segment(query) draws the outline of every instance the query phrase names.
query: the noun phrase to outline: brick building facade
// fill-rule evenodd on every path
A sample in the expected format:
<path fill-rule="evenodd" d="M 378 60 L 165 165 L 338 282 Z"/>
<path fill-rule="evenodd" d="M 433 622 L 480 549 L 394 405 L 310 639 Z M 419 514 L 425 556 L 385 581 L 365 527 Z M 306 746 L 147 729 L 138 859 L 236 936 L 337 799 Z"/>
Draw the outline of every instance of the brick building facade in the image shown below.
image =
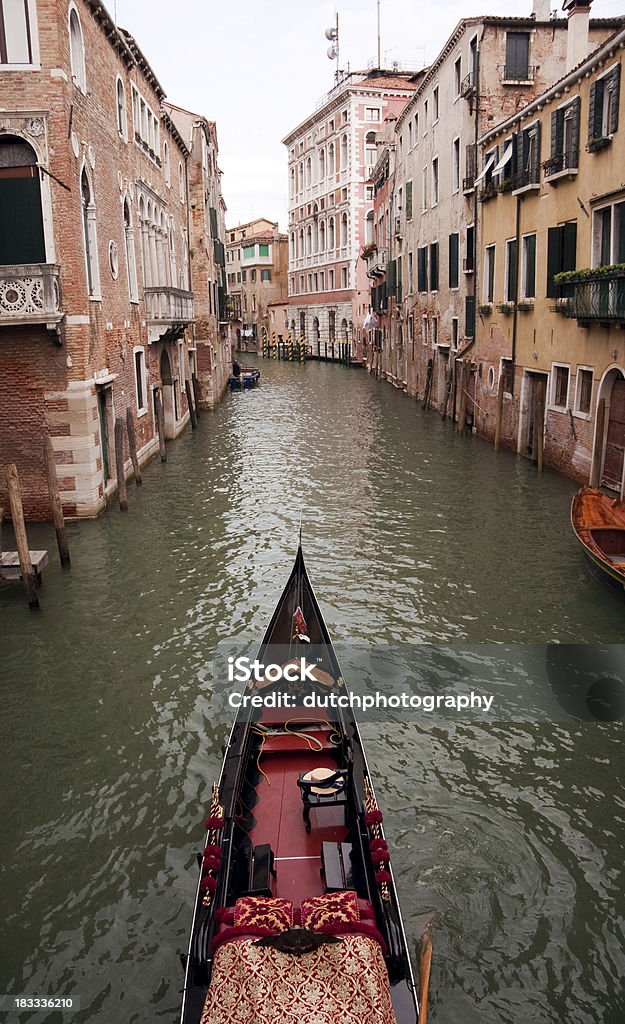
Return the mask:
<path fill-rule="evenodd" d="M 97 515 L 116 486 L 113 440 L 114 422 L 130 408 L 134 415 L 140 460 L 147 460 L 157 449 L 154 398 L 158 393 L 164 406 L 166 437 L 175 437 L 189 420 L 184 380 L 195 367 L 190 337 L 195 308 L 190 276 L 188 179 L 189 147 L 162 104 L 165 93 L 133 38 L 115 25 L 103 6 L 93 0 L 27 0 L 9 35 L 4 32 L 0 87 L 0 464 L 17 463 L 27 516 L 46 519 L 49 508 L 43 456 L 44 436 L 52 437 L 64 510 L 69 515 Z M 4 478 L 0 482 L 0 505 L 6 505 Z"/>
<path fill-rule="evenodd" d="M 233 332 L 236 347 L 243 351 L 257 351 L 262 341 L 263 328 L 270 334 L 275 327 L 275 318 L 271 316 L 270 304 L 284 302 L 287 296 L 288 248 L 287 234 L 280 233 L 278 223 L 257 217 L 254 221 L 227 228 L 226 258 Z"/>

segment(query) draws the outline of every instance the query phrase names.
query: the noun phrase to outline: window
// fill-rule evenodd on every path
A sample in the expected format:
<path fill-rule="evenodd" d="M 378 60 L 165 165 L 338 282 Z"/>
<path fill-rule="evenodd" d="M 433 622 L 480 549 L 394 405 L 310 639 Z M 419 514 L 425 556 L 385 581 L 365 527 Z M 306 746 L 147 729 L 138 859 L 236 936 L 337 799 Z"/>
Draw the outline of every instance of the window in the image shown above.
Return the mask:
<path fill-rule="evenodd" d="M 457 317 L 452 317 L 451 322 L 451 345 L 452 349 L 457 349 L 458 345 L 459 333 L 459 321 Z"/>
<path fill-rule="evenodd" d="M 570 371 L 569 366 L 554 363 L 552 367 L 551 380 L 551 400 L 550 404 L 554 407 L 562 409 L 567 409 Z"/>
<path fill-rule="evenodd" d="M 255 245 L 249 246 L 244 246 L 242 256 L 243 254 L 243 259 L 249 259 L 254 257 L 255 253 Z"/>
<path fill-rule="evenodd" d="M 530 234 L 522 237 L 522 255 L 521 278 L 521 299 L 530 299 L 535 298 L 536 292 L 535 282 L 536 272 L 536 234 Z"/>
<path fill-rule="evenodd" d="M 328 150 L 328 175 L 335 175 L 335 150 L 334 143 L 330 143 Z"/>
<path fill-rule="evenodd" d="M 334 290 L 335 276 L 334 269 L 329 269 L 328 274 L 328 288 L 330 291 Z"/>
<path fill-rule="evenodd" d="M 328 314 L 328 326 L 329 340 L 334 343 L 336 336 L 336 313 L 334 310 L 330 310 Z"/>
<path fill-rule="evenodd" d="M 182 163 L 180 161 L 178 170 L 179 188 L 179 194 L 180 202 L 184 204 L 185 194 L 185 188 L 184 171 Z"/>
<path fill-rule="evenodd" d="M 546 297 L 561 297 L 566 295 L 566 286 L 557 285 L 554 280 L 554 275 L 566 270 L 576 270 L 576 247 L 577 221 L 573 221 L 548 229 L 547 274 Z M 572 290 L 572 285 L 567 287 Z"/>
<path fill-rule="evenodd" d="M 483 285 L 483 298 L 485 303 L 492 303 L 494 299 L 495 267 L 496 245 L 490 245 L 485 248 L 484 280 Z"/>
<path fill-rule="evenodd" d="M 243 269 L 241 273 L 242 275 L 242 283 L 247 283 L 247 270 Z"/>
<path fill-rule="evenodd" d="M 134 235 L 129 204 L 127 198 L 124 202 L 123 213 L 127 276 L 127 281 L 130 300 L 133 302 L 138 302 L 138 291 Z"/>
<path fill-rule="evenodd" d="M 348 157 L 348 139 L 347 134 L 343 134 L 341 138 L 340 163 L 343 170 L 347 169 Z"/>
<path fill-rule="evenodd" d="M 554 174 L 567 169 L 578 168 L 580 115 L 581 100 L 578 96 L 573 102 L 552 112 L 551 117 L 551 157 L 545 166 L 546 174 Z"/>
<path fill-rule="evenodd" d="M 439 199 L 439 162 L 438 157 L 434 157 L 432 161 L 432 206 L 437 206 Z"/>
<path fill-rule="evenodd" d="M 411 150 L 413 145 L 413 126 L 412 121 L 409 121 L 407 126 L 408 136 L 408 150 Z"/>
<path fill-rule="evenodd" d="M 506 263 L 505 286 L 505 300 L 508 302 L 515 302 L 517 297 L 518 257 L 516 238 L 506 241 Z"/>
<path fill-rule="evenodd" d="M 465 336 L 468 338 L 473 338 L 475 333 L 475 300 L 474 296 L 466 296 L 465 303 Z"/>
<path fill-rule="evenodd" d="M 90 298 L 100 299 L 100 283 L 98 257 L 96 225 L 96 215 L 91 186 L 86 169 L 83 169 L 81 177 L 81 193 L 83 228 L 83 237 L 88 293 Z"/>
<path fill-rule="evenodd" d="M 261 282 L 271 282 L 272 277 L 271 276 L 271 269 L 261 269 Z"/>
<path fill-rule="evenodd" d="M 269 244 L 259 244 L 259 257 L 269 257 Z"/>
<path fill-rule="evenodd" d="M 461 143 L 459 138 L 455 138 L 452 143 L 452 193 L 457 193 L 460 189 L 460 161 Z"/>
<path fill-rule="evenodd" d="M 411 180 L 405 183 L 405 196 L 406 218 L 408 221 L 413 219 L 413 184 Z"/>
<path fill-rule="evenodd" d="M 46 257 L 41 196 L 41 186 L 37 155 L 32 147 L 22 138 L 2 133 L 0 137 L 0 266 L 19 264 L 46 263 Z"/>
<path fill-rule="evenodd" d="M 423 166 L 422 173 L 422 211 L 426 211 L 428 208 L 428 191 L 429 193 L 428 184 L 428 168 Z"/>
<path fill-rule="evenodd" d="M 127 127 L 126 104 L 126 99 L 124 86 L 122 80 L 118 76 L 116 84 L 117 114 L 117 120 L 118 130 L 121 136 L 127 141 Z"/>
<path fill-rule="evenodd" d="M 614 67 L 591 85 L 589 103 L 588 140 L 589 149 L 594 150 L 601 148 L 610 141 L 610 136 L 616 132 L 618 127 L 618 105 L 620 81 L 620 64 Z"/>
<path fill-rule="evenodd" d="M 423 345 L 428 346 L 428 318 L 425 314 L 422 317 L 422 339 Z"/>
<path fill-rule="evenodd" d="M 500 363 L 500 374 L 503 378 L 504 384 L 504 393 L 511 395 L 514 393 L 514 364 L 511 358 L 501 358 Z"/>
<path fill-rule="evenodd" d="M 143 347 L 134 347 L 134 358 L 135 380 L 137 411 L 141 414 L 147 413 L 147 393 L 146 380 L 145 351 Z"/>
<path fill-rule="evenodd" d="M 423 134 L 425 135 L 428 129 L 429 115 L 429 101 L 426 99 L 423 106 Z"/>
<path fill-rule="evenodd" d="M 625 202 L 619 202 L 595 211 L 593 217 L 593 267 L 597 267 L 625 262 Z"/>
<path fill-rule="evenodd" d="M 428 250 L 426 246 L 417 249 L 417 287 L 419 292 L 427 292 L 428 288 Z"/>
<path fill-rule="evenodd" d="M 462 77 L 462 66 L 461 55 L 456 60 L 454 66 L 454 96 L 455 98 L 459 97 L 461 91 Z"/>
<path fill-rule="evenodd" d="M 466 173 L 466 177 L 462 187 L 466 190 L 473 189 L 477 172 L 477 148 L 475 143 L 465 146 Z"/>
<path fill-rule="evenodd" d="M 438 291 L 439 285 L 439 248 L 438 241 L 430 244 L 429 250 L 430 262 L 430 291 Z"/>
<path fill-rule="evenodd" d="M 529 45 L 530 35 L 526 32 L 507 32 L 506 37 L 506 58 L 504 76 L 505 81 L 527 81 L 529 77 Z"/>
<path fill-rule="evenodd" d="M 413 253 L 409 252 L 407 256 L 408 276 L 408 294 L 412 294 L 414 290 L 413 265 Z"/>
<path fill-rule="evenodd" d="M 365 120 L 372 122 L 378 122 L 380 119 L 380 112 L 379 108 L 367 107 L 365 111 Z"/>
<path fill-rule="evenodd" d="M 72 76 L 74 83 L 86 94 L 86 80 L 84 46 L 82 30 L 79 17 L 76 9 L 71 6 L 69 14 L 70 56 Z M 3 0 L 3 10 L 5 7 L 6 0 Z"/>
<path fill-rule="evenodd" d="M 347 289 L 348 285 L 348 271 L 346 267 L 341 267 L 341 288 Z"/>
<path fill-rule="evenodd" d="M 164 141 L 163 146 L 163 156 L 165 180 L 166 187 L 171 187 L 171 171 L 170 162 L 169 147 L 167 141 Z"/>
<path fill-rule="evenodd" d="M 256 269 L 252 269 L 251 272 L 250 279 L 251 283 L 256 283 L 257 278 L 257 274 Z"/>
<path fill-rule="evenodd" d="M 146 153 L 154 160 L 158 162 L 160 149 L 160 136 L 159 119 L 133 84 L 132 86 L 132 100 L 135 140 Z"/>
<path fill-rule="evenodd" d="M 459 284 L 459 233 L 453 233 L 449 235 L 449 288 L 458 288 Z"/>
<path fill-rule="evenodd" d="M 475 263 L 475 232 L 474 225 L 468 225 L 466 232 L 466 254 L 464 264 L 465 271 L 473 271 Z"/>
<path fill-rule="evenodd" d="M 436 123 L 439 119 L 439 87 L 437 86 L 433 89 L 432 102 L 432 124 Z"/>
<path fill-rule="evenodd" d="M 0 64 L 28 65 L 33 63 L 33 50 L 31 42 L 31 14 L 29 7 L 28 0 L 0 0 Z"/>
<path fill-rule="evenodd" d="M 590 415 L 592 397 L 593 377 L 593 370 L 589 368 L 583 368 L 579 367 L 577 372 L 574 405 L 574 412 L 586 416 Z"/>

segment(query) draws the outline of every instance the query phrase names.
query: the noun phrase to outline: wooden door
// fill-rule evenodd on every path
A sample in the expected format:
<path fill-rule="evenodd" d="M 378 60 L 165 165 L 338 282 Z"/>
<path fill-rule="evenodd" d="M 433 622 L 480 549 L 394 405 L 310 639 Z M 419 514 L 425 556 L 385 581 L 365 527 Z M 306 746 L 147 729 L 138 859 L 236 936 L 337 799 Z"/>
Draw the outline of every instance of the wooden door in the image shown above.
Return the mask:
<path fill-rule="evenodd" d="M 620 491 L 623 473 L 625 449 L 625 380 L 621 377 L 614 382 L 611 395 L 602 481 L 603 486 Z"/>

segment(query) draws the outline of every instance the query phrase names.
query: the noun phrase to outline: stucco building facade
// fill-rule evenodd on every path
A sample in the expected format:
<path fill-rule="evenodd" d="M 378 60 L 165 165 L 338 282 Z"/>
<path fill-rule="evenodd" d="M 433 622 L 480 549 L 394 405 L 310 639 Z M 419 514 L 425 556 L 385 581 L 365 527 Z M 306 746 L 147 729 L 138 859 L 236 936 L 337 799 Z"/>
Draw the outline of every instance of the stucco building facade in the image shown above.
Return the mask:
<path fill-rule="evenodd" d="M 227 228 L 226 261 L 234 346 L 243 351 L 257 351 L 262 342 L 263 329 L 270 334 L 275 328 L 275 317 L 271 313 L 272 304 L 285 302 L 287 295 L 288 250 L 287 235 L 280 232 L 278 223 L 262 218 L 258 218 L 253 221 Z"/>

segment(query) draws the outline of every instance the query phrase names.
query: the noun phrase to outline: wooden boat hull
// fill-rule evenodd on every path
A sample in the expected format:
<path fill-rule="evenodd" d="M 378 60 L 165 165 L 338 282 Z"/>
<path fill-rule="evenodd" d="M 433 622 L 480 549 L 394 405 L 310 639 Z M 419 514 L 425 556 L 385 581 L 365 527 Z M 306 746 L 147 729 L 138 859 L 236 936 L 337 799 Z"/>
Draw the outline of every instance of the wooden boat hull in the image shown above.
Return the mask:
<path fill-rule="evenodd" d="M 208 899 L 199 879 L 189 947 L 185 960 L 185 980 L 181 1024 L 199 1024 L 212 977 L 215 945 L 223 938 L 223 919 L 237 898 L 256 890 L 257 851 L 263 851 L 263 886 L 274 897 L 296 900 L 334 891 L 351 891 L 372 918 L 357 927 L 366 932 L 373 930 L 385 952 L 388 994 L 396 1024 L 417 1024 L 418 1006 L 406 939 L 382 824 L 359 731 L 350 709 L 336 708 L 323 719 L 303 706 L 304 688 L 297 683 L 293 689 L 297 703 L 296 710 L 240 707 L 230 735 L 208 825 L 223 821 L 219 831 L 207 831 L 207 846 L 213 851 L 218 840 L 221 860 L 213 870 Z M 259 662 L 275 662 L 276 652 L 288 647 L 297 655 L 314 650 L 308 660 L 318 674 L 308 691 L 346 693 L 341 671 L 307 574 L 300 548 L 293 569 L 257 654 Z M 309 810 L 308 821 L 300 787 L 311 767 L 344 774 L 345 787 L 328 800 L 323 794 Z M 296 609 L 300 612 L 311 644 L 296 641 L 293 631 Z M 271 685 L 263 679 L 252 688 L 255 695 L 272 693 Z M 277 871 L 275 878 L 266 868 L 275 866 Z"/>
<path fill-rule="evenodd" d="M 596 488 L 584 487 L 577 492 L 573 499 L 571 509 L 571 521 L 573 530 L 596 578 L 607 585 L 620 597 L 625 599 L 625 505 Z"/>
<path fill-rule="evenodd" d="M 232 391 L 246 390 L 254 387 L 258 384 L 260 377 L 260 371 L 256 369 L 251 370 L 242 370 L 240 376 L 231 376 L 229 386 Z"/>

